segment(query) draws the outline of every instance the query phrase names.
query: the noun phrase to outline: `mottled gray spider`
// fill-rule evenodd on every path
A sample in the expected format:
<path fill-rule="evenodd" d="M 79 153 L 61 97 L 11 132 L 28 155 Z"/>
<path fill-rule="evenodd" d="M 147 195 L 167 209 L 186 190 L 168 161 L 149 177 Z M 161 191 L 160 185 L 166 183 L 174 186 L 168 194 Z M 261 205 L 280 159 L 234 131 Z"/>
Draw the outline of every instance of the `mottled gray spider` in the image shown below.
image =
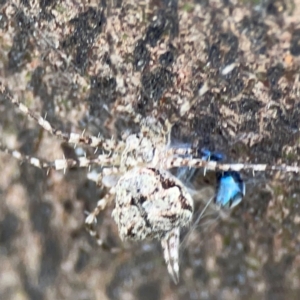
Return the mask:
<path fill-rule="evenodd" d="M 144 118 L 137 117 L 140 124 L 140 132 L 136 134 L 130 134 L 121 141 L 107 140 L 97 137 L 73 133 L 66 133 L 56 129 L 45 119 L 37 115 L 9 94 L 5 87 L 0 83 L 0 91 L 4 98 L 16 105 L 22 113 L 31 117 L 45 130 L 69 143 L 77 144 L 81 143 L 92 147 L 101 148 L 109 152 L 109 154 L 101 154 L 94 158 L 80 157 L 76 159 L 58 159 L 53 162 L 48 162 L 37 158 L 26 156 L 15 150 L 9 150 L 3 146 L 1 148 L 19 160 L 26 161 L 39 168 L 60 170 L 70 167 L 87 167 L 93 165 L 98 165 L 102 167 L 100 173 L 89 173 L 88 177 L 93 180 L 99 185 L 104 185 L 110 189 L 103 199 L 99 200 L 96 207 L 87 217 L 85 223 L 90 234 L 96 238 L 98 244 L 103 246 L 104 244 L 96 230 L 95 226 L 98 214 L 115 199 L 115 205 L 112 216 L 118 227 L 121 239 L 142 240 L 149 238 L 160 239 L 169 273 L 176 284 L 179 279 L 179 239 L 180 229 L 190 224 L 193 214 L 193 200 L 188 190 L 182 182 L 167 170 L 176 167 L 182 167 L 203 168 L 216 171 L 239 171 L 245 169 L 256 171 L 277 170 L 287 172 L 299 172 L 299 167 L 281 165 L 271 166 L 263 164 L 227 164 L 195 158 L 195 149 L 189 148 L 170 148 L 169 134 L 172 127 L 168 124 L 164 127 L 155 119 L 150 117 Z"/>

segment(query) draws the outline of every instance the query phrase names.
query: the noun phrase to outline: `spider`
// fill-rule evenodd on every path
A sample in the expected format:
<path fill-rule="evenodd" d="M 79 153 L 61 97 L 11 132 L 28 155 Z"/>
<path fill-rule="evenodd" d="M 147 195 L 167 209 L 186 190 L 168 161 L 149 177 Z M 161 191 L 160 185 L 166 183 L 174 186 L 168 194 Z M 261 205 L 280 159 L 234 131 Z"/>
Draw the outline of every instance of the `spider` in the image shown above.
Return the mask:
<path fill-rule="evenodd" d="M 55 128 L 45 119 L 37 115 L 9 93 L 2 83 L 0 83 L 0 91 L 4 98 L 18 107 L 21 112 L 35 120 L 44 130 L 69 143 L 77 144 L 81 143 L 96 148 L 100 148 L 110 153 L 98 155 L 94 158 L 80 157 L 76 159 L 60 159 L 50 162 L 24 155 L 15 150 L 10 150 L 1 144 L 1 150 L 9 153 L 18 160 L 25 161 L 39 168 L 61 170 L 71 167 L 88 167 L 92 165 L 99 165 L 103 170 L 99 173 L 89 173 L 88 178 L 95 181 L 99 185 L 103 185 L 109 188 L 109 192 L 97 202 L 95 209 L 86 216 L 85 225 L 91 236 L 95 237 L 100 247 L 105 245 L 95 228 L 98 214 L 114 201 L 115 205 L 112 216 L 117 225 L 121 239 L 139 240 L 150 239 L 160 239 L 167 270 L 176 284 L 179 280 L 179 241 L 181 228 L 188 226 L 191 222 L 194 209 L 192 196 L 186 186 L 175 176 L 167 170 L 178 167 L 201 168 L 217 172 L 218 191 L 215 201 L 219 207 L 233 207 L 240 202 L 245 192 L 243 183 L 238 172 L 242 170 L 263 171 L 274 170 L 288 172 L 299 172 L 300 168 L 296 166 L 256 164 L 222 164 L 223 156 L 209 151 L 194 149 L 190 147 L 172 148 L 170 142 L 170 134 L 171 126 L 167 121 L 164 127 L 153 117 L 139 118 L 140 130 L 139 134 L 129 134 L 120 141 L 112 140 L 107 140 L 97 137 L 74 133 L 66 133 Z"/>

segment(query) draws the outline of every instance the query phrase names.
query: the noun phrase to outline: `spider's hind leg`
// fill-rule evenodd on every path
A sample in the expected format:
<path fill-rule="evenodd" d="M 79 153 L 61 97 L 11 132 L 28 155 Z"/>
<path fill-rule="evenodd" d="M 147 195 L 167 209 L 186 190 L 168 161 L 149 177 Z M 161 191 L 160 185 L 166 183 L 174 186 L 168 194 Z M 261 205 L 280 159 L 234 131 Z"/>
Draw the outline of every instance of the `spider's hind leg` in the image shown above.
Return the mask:
<path fill-rule="evenodd" d="M 97 202 L 97 205 L 92 212 L 89 213 L 85 220 L 85 225 L 86 229 L 92 237 L 96 240 L 97 244 L 103 248 L 105 250 L 114 253 L 120 252 L 122 249 L 118 247 L 112 247 L 110 246 L 103 240 L 98 232 L 95 227 L 97 223 L 97 217 L 100 213 L 102 211 L 112 202 L 115 196 L 115 192 L 114 188 L 111 188 L 109 192 L 101 199 Z"/>

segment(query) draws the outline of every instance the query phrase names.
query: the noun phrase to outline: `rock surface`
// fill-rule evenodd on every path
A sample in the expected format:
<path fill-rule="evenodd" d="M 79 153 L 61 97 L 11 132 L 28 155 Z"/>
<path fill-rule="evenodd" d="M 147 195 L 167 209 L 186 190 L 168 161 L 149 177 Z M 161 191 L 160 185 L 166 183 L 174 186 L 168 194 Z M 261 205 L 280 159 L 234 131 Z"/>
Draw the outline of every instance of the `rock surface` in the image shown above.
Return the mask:
<path fill-rule="evenodd" d="M 46 1 L 21 1 L 18 5 L 11 1 L 0 1 L 0 80 L 23 102 L 59 128 L 79 132 L 85 130 L 95 135 L 99 132 L 106 137 L 120 138 L 124 128 L 134 131 L 139 130 L 132 117 L 135 113 L 169 119 L 173 124 L 172 141 L 188 143 L 224 152 L 231 162 L 299 163 L 300 84 L 300 1 L 262 1 L 262 6 L 255 6 L 249 1 L 170 1 L 121 1 L 62 1 L 51 0 Z M 0 299 L 72 299 L 76 300 L 101 299 L 273 299 L 299 299 L 300 285 L 300 201 L 299 176 L 286 174 L 242 174 L 248 180 L 246 198 L 228 217 L 222 218 L 215 212 L 205 217 L 187 231 L 181 248 L 180 283 L 175 287 L 169 278 L 158 242 L 152 241 L 129 244 L 131 250 L 114 255 L 100 249 L 84 230 L 85 210 L 90 211 L 104 192 L 86 179 L 86 170 L 69 170 L 65 173 L 51 172 L 48 176 L 42 171 L 18 162 L 1 152 L 0 159 Z M 52 160 L 73 154 L 73 149 L 45 133 L 34 123 L 20 113 L 0 95 L 0 132 L 2 141 L 11 148 L 19 149 L 23 153 Z M 110 208 L 101 214 L 98 225 L 102 235 L 113 247 L 120 243 Z M 212 193 L 212 189 L 203 188 L 201 177 L 199 197 L 207 201 Z M 200 210 L 203 206 L 200 200 L 194 205 Z"/>

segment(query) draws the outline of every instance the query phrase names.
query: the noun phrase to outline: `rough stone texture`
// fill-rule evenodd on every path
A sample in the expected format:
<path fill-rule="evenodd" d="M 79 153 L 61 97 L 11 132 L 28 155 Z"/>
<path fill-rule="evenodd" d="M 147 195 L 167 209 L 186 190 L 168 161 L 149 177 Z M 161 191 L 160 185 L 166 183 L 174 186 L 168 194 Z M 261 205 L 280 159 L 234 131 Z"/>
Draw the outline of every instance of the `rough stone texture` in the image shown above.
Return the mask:
<path fill-rule="evenodd" d="M 0 78 L 21 101 L 43 115 L 57 127 L 78 132 L 84 129 L 93 134 L 119 137 L 124 129 L 139 130 L 129 113 L 118 112 L 118 106 L 137 113 L 169 119 L 173 124 L 172 139 L 178 142 L 187 142 L 224 152 L 230 161 L 240 161 L 278 163 L 294 163 L 299 161 L 300 84 L 300 1 L 262 1 L 263 5 L 259 8 L 246 1 L 124 1 L 27 1 L 0 1 Z M 216 212 L 203 218 L 188 231 L 181 248 L 181 282 L 175 288 L 168 275 L 158 243 L 153 241 L 130 244 L 132 250 L 119 254 L 110 254 L 98 248 L 83 228 L 85 210 L 91 210 L 103 193 L 86 179 L 86 170 L 69 170 L 66 174 L 51 172 L 48 176 L 43 172 L 25 164 L 20 164 L 4 154 L 0 154 L 0 299 L 7 299 L 217 299 L 298 299 L 300 290 L 300 200 L 299 177 L 288 174 L 242 174 L 248 179 L 246 199 L 227 218 L 219 218 Z M 24 153 L 50 159 L 58 158 L 72 150 L 44 132 L 34 123 L 16 110 L 0 96 L 0 129 L 2 141 L 10 147 L 19 149 Z M 120 243 L 115 225 L 111 217 L 111 208 L 105 211 L 99 220 L 102 235 L 112 246 Z M 200 177 L 195 179 L 198 187 L 208 183 L 210 177 Z M 208 199 L 212 191 L 202 188 L 198 198 Z M 200 201 L 196 201 L 196 209 L 204 206 Z"/>

